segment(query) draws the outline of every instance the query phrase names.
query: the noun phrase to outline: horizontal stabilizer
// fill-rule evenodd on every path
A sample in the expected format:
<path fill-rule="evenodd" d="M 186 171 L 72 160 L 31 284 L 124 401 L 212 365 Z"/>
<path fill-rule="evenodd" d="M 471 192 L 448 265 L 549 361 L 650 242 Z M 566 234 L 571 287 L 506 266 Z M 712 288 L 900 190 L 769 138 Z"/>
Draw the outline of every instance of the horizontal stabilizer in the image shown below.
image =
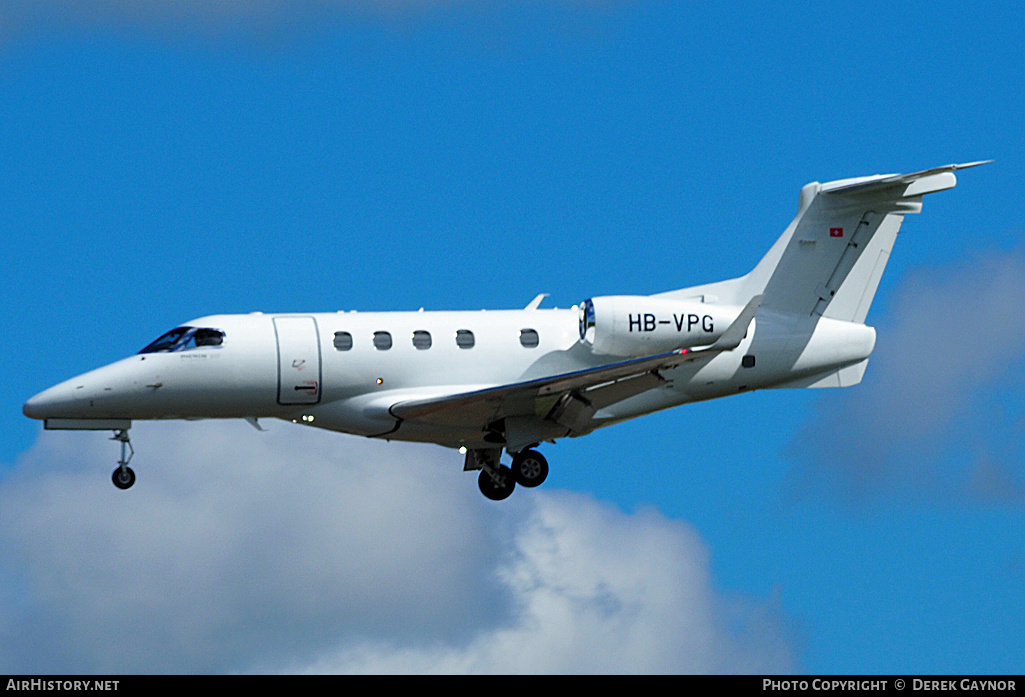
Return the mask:
<path fill-rule="evenodd" d="M 952 187 L 957 183 L 952 175 L 953 171 L 965 169 L 993 162 L 993 159 L 959 164 L 952 164 L 906 174 L 879 175 L 858 178 L 854 180 L 841 180 L 822 185 L 821 193 L 849 195 L 875 193 L 886 189 L 910 185 L 921 180 L 934 178 L 935 185 L 926 188 L 910 187 L 901 195 L 905 197 L 926 194 Z M 946 177 L 936 177 L 945 174 L 952 176 Z"/>

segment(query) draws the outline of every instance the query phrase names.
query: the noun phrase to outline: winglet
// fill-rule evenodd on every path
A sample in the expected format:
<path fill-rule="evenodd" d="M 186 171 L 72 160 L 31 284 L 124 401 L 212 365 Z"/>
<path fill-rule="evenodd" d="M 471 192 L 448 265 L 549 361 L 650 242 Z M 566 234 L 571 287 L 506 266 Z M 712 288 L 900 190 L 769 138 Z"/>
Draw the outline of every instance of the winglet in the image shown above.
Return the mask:
<path fill-rule="evenodd" d="M 710 346 L 708 350 L 725 351 L 732 350 L 738 347 L 745 337 L 751 322 L 760 308 L 764 295 L 753 296 L 737 317 L 715 343 Z"/>
<path fill-rule="evenodd" d="M 548 297 L 549 293 L 540 293 L 523 309 L 530 311 L 536 310 L 544 299 L 544 298 Z"/>

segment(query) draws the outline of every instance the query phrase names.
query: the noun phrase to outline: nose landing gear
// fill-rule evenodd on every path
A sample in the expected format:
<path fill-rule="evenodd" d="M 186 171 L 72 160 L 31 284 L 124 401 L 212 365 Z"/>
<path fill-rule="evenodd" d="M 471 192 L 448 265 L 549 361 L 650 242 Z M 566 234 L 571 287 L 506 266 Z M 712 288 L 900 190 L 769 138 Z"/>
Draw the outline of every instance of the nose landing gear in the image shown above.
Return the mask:
<path fill-rule="evenodd" d="M 135 473 L 128 465 L 134 454 L 134 450 L 131 445 L 127 429 L 116 430 L 111 440 L 119 441 L 121 445 L 121 455 L 118 461 L 118 467 L 112 472 L 112 480 L 114 485 L 118 488 L 124 490 L 128 489 L 135 483 L 136 477 Z"/>

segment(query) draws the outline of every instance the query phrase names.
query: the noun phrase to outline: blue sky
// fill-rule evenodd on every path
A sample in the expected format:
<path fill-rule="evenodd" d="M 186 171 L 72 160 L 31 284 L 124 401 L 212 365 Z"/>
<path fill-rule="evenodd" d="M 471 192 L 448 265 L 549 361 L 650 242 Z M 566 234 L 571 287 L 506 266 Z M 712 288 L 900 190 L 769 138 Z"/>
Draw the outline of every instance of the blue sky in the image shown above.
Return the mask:
<path fill-rule="evenodd" d="M 0 10 L 0 197 L 4 269 L 0 539 L 0 671 L 238 671 L 768 671 L 900 673 L 1021 672 L 1025 651 L 1025 462 L 1021 306 L 1025 296 L 1021 10 L 959 3 L 778 3 L 773 6 L 614 2 L 266 2 L 243 9 L 203 3 L 86 3 L 70 17 L 58 2 L 6 3 Z M 457 457 L 435 448 L 380 444 L 278 424 L 266 435 L 240 424 L 140 424 L 133 430 L 139 483 L 126 497 L 108 484 L 117 449 L 100 434 L 49 434 L 20 413 L 23 400 L 51 384 L 127 355 L 186 319 L 219 312 L 516 308 L 543 291 L 561 308 L 596 294 L 657 292 L 740 275 L 751 268 L 792 218 L 803 183 L 990 158 L 996 163 L 959 174 L 958 188 L 928 197 L 921 215 L 907 218 L 869 319 L 880 337 L 863 385 L 848 390 L 763 392 L 671 410 L 547 448 L 553 472 L 546 486 L 496 506 L 482 500 Z M 539 647 L 533 662 L 513 662 L 504 642 Z M 303 587 L 302 603 L 279 588 Z"/>

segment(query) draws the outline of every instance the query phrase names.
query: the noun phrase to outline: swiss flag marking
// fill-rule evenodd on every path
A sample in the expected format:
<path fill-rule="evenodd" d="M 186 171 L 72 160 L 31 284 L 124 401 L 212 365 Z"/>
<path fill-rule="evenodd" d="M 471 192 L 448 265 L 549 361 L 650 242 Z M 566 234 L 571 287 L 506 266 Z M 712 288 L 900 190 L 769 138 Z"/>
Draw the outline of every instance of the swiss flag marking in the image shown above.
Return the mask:
<path fill-rule="evenodd" d="M 830 237 L 843 237 L 843 228 L 838 227 L 830 228 Z"/>

